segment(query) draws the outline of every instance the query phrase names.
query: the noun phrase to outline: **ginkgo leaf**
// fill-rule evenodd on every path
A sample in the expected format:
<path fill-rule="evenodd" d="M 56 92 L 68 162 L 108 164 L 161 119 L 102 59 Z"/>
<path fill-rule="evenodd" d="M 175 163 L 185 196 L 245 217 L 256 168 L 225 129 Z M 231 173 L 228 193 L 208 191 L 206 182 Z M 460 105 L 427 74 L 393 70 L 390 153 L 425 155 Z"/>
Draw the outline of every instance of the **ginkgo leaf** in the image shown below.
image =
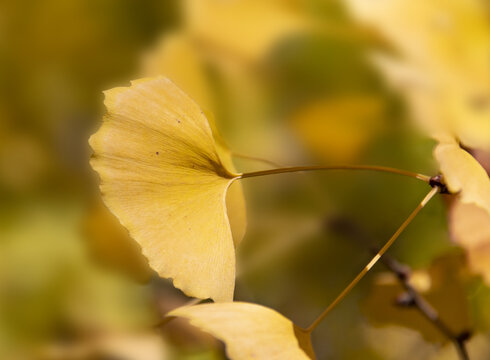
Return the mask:
<path fill-rule="evenodd" d="M 446 107 L 442 106 L 442 94 L 437 90 L 437 86 L 432 79 L 424 75 L 424 71 L 411 63 L 382 54 L 373 54 L 371 58 L 372 63 L 380 69 L 389 83 L 394 89 L 399 90 L 403 93 L 410 107 L 412 117 L 423 132 L 439 142 L 447 142 L 454 139 L 454 132 L 448 127 L 447 119 L 449 115 Z"/>
<path fill-rule="evenodd" d="M 232 158 L 232 154 L 219 132 L 212 112 L 215 108 L 212 93 L 212 87 L 204 68 L 204 61 L 196 44 L 185 34 L 176 33 L 165 37 L 157 44 L 156 48 L 145 55 L 142 67 L 142 73 L 146 76 L 152 77 L 157 76 L 164 76 L 169 78 L 181 89 L 200 105 L 206 116 L 216 144 L 216 149 L 223 165 L 232 172 L 236 172 Z M 227 211 L 235 246 L 239 243 L 245 235 L 247 220 L 245 201 L 242 184 L 238 182 L 234 182 L 229 189 L 226 198 Z"/>
<path fill-rule="evenodd" d="M 477 205 L 485 210 L 490 214 L 490 180 L 487 173 L 474 157 L 464 150 L 455 142 L 439 143 L 433 152 L 440 165 L 441 172 L 450 191 L 454 193 L 460 192 L 460 200 L 464 203 L 472 203 Z"/>
<path fill-rule="evenodd" d="M 476 70 L 483 70 L 484 66 L 483 59 L 490 45 L 486 44 L 490 30 L 484 9 L 484 0 L 449 0 L 442 3 L 433 1 L 415 0 L 381 0 L 374 2 L 363 0 L 348 0 L 347 2 L 356 17 L 380 30 L 384 36 L 400 51 L 402 56 L 416 63 L 439 69 L 437 73 L 446 72 L 451 68 L 460 68 L 471 64 L 475 68 L 465 70 L 469 73 Z"/>
<path fill-rule="evenodd" d="M 130 360 L 144 359 L 147 360 L 158 360 L 171 357 L 172 353 L 170 347 L 158 333 L 145 333 L 129 334 L 117 334 L 110 336 L 103 337 L 96 342 L 94 348 L 96 357 L 121 359 Z"/>
<path fill-rule="evenodd" d="M 490 286 L 490 214 L 476 205 L 470 204 L 465 204 L 457 200 L 451 207 L 449 223 L 452 239 L 466 250 L 468 265 L 475 273 L 481 274 L 485 282 Z"/>
<path fill-rule="evenodd" d="M 188 35 L 180 33 L 173 33 L 162 38 L 153 49 L 143 56 L 141 70 L 142 76 L 147 77 L 163 76 L 167 77 L 199 104 L 202 109 L 210 111 L 214 109 L 211 87 L 206 73 L 204 67 L 204 62 L 198 48 Z"/>
<path fill-rule="evenodd" d="M 398 82 L 398 86 L 405 92 L 412 107 L 417 108 L 416 113 L 426 113 L 417 120 L 430 125 L 424 127 L 431 128 L 430 135 L 438 134 L 443 130 L 451 133 L 467 147 L 490 149 L 490 68 L 487 63 L 490 53 L 490 23 L 486 14 L 484 0 L 451 0 L 444 3 L 420 0 L 382 0 L 374 2 L 362 0 L 349 0 L 348 2 L 355 16 L 381 32 L 398 51 L 397 59 L 393 58 L 389 62 L 383 61 L 381 69 L 393 78 L 393 70 L 404 74 L 402 82 Z M 397 63 L 396 70 L 393 65 Z M 433 131 L 436 124 L 437 130 Z"/>
<path fill-rule="evenodd" d="M 315 359 L 309 334 L 295 325 L 285 317 L 273 310 L 259 305 L 239 302 L 231 303 L 207 304 L 181 307 L 170 312 L 169 316 L 183 317 L 189 320 L 191 324 L 213 335 L 225 343 L 227 355 L 233 360 L 244 360 L 255 359 L 271 360 L 275 359 L 279 360 L 286 359 L 296 360 L 303 359 Z"/>
<path fill-rule="evenodd" d="M 68 342 L 58 342 L 45 344 L 37 353 L 36 358 L 55 360 L 97 359 L 113 359 L 136 360 L 140 359 L 151 360 L 158 360 L 171 358 L 173 354 L 170 347 L 160 334 L 150 332 L 136 333 L 120 333 L 104 333 L 92 338 L 88 337 Z"/>
<path fill-rule="evenodd" d="M 473 82 L 469 84 L 465 81 L 441 81 L 428 75 L 429 71 L 402 60 L 380 54 L 372 57 L 373 61 L 382 71 L 394 87 L 402 91 L 409 103 L 415 120 L 428 135 L 440 142 L 444 142 L 451 138 L 457 138 L 467 146 L 477 148 L 486 149 L 490 148 L 490 87 L 486 84 L 481 86 Z M 481 78 L 487 78 L 490 84 L 490 76 L 482 75 Z"/>
<path fill-rule="evenodd" d="M 232 301 L 235 277 L 235 252 L 227 216 L 225 201 L 226 192 L 236 175 L 224 167 L 217 153 L 211 130 L 202 111 L 192 100 L 167 78 L 160 77 L 133 81 L 129 88 L 117 88 L 107 91 L 105 103 L 108 112 L 100 129 L 89 141 L 95 153 L 90 163 L 100 176 L 101 182 L 100 188 L 105 202 L 141 247 L 151 266 L 163 277 L 172 278 L 175 285 L 189 295 L 200 298 L 211 298 L 217 301 Z"/>
<path fill-rule="evenodd" d="M 285 36 L 290 35 L 305 28 L 306 22 L 293 6 L 284 0 L 267 1 L 257 0 L 241 0 L 231 1 L 209 0 L 186 0 L 184 9 L 185 27 L 190 34 L 201 42 L 227 54 L 231 54 L 252 61 L 259 59 L 278 41 Z"/>
<path fill-rule="evenodd" d="M 482 75 L 485 82 L 483 86 L 475 85 L 477 82 L 472 82 L 470 86 L 465 86 L 466 84 L 457 83 L 452 88 L 454 91 L 444 97 L 446 100 L 444 104 L 446 106 L 450 116 L 448 118 L 451 122 L 451 126 L 454 132 L 462 143 L 469 147 L 490 150 L 490 74 Z M 490 33 L 488 40 L 490 44 Z"/>

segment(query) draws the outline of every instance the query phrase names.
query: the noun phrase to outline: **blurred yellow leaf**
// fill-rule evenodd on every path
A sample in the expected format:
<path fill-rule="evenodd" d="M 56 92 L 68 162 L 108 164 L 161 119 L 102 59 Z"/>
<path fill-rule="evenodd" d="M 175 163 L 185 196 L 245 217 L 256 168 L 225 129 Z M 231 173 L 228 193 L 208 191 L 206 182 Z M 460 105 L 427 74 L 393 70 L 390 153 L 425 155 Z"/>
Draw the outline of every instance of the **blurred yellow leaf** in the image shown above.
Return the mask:
<path fill-rule="evenodd" d="M 443 3 L 430 2 L 418 0 L 413 1 L 401 0 L 390 1 L 382 0 L 370 5 L 361 0 L 350 0 L 350 5 L 356 15 L 379 30 L 393 43 L 400 53 L 400 61 L 384 55 L 378 56 L 374 59 L 392 81 L 404 91 L 416 118 L 423 126 L 427 133 L 439 142 L 434 152 L 449 189 L 452 193 L 461 192 L 461 201 L 478 205 L 490 213 L 490 181 L 487 174 L 476 159 L 458 145 L 458 140 L 467 146 L 485 149 L 490 148 L 490 68 L 487 63 L 490 52 L 490 23 L 484 14 L 482 1 L 475 0 L 471 1 L 453 0 Z"/>
<path fill-rule="evenodd" d="M 84 220 L 83 227 L 86 241 L 91 254 L 101 263 L 124 273 L 132 277 L 136 280 L 142 282 L 148 281 L 153 273 L 148 264 L 147 260 L 141 254 L 141 249 L 129 235 L 126 229 L 121 225 L 116 217 L 99 201 L 90 208 Z"/>
<path fill-rule="evenodd" d="M 235 255 L 231 232 L 226 213 L 225 198 L 226 192 L 236 175 L 225 168 L 219 158 L 209 125 L 203 113 L 195 103 L 167 78 L 160 78 L 135 80 L 129 88 L 116 88 L 106 92 L 106 104 L 108 112 L 100 129 L 90 140 L 94 153 L 91 164 L 101 177 L 101 190 L 105 202 L 140 245 L 151 266 L 163 277 L 173 278 L 174 285 L 189 295 L 200 298 L 211 298 L 217 301 L 230 301 L 233 297 L 235 274 Z"/>
<path fill-rule="evenodd" d="M 152 77 L 161 75 L 169 78 L 195 101 L 204 110 L 212 111 L 214 108 L 211 89 L 207 75 L 204 68 L 204 63 L 198 47 L 187 35 L 180 33 L 173 33 L 162 38 L 153 49 L 146 53 L 142 60 L 142 66 L 141 71 L 142 75 Z"/>
<path fill-rule="evenodd" d="M 374 54 L 372 58 L 373 63 L 382 70 L 385 76 L 392 86 L 402 91 L 410 106 L 410 110 L 413 118 L 424 133 L 436 140 L 442 142 L 454 140 L 454 135 L 447 122 L 448 116 L 447 108 L 443 104 L 444 97 L 438 90 L 436 85 L 433 80 L 427 77 L 422 70 L 410 64 L 383 54 Z"/>
<path fill-rule="evenodd" d="M 464 72 L 485 71 L 483 59 L 490 45 L 486 43 L 490 34 L 488 21 L 484 9 L 484 0 L 450 0 L 442 2 L 418 0 L 381 0 L 374 3 L 366 0 L 348 0 L 350 7 L 357 18 L 380 30 L 383 35 L 400 50 L 401 55 L 414 63 L 434 69 L 438 68 L 437 73 L 448 76 L 449 69 L 458 69 Z M 475 65 L 470 69 L 463 70 L 464 67 L 471 64 Z"/>
<path fill-rule="evenodd" d="M 435 149 L 434 154 L 440 165 L 440 168 L 448 187 L 451 192 L 455 193 L 460 192 L 460 200 L 464 203 L 473 203 L 484 209 L 490 214 L 490 179 L 486 172 L 476 159 L 454 142 L 448 143 L 440 143 Z"/>
<path fill-rule="evenodd" d="M 151 360 L 159 360 L 169 358 L 171 355 L 171 351 L 160 334 L 150 332 L 146 333 L 127 334 L 117 334 L 105 337 L 99 340 L 96 345 L 95 352 L 104 359 L 104 357 L 129 360 L 136 360 L 140 359 Z"/>
<path fill-rule="evenodd" d="M 486 172 L 474 157 L 460 147 L 459 140 L 466 146 L 486 149 L 490 148 L 490 68 L 487 63 L 490 53 L 490 23 L 484 14 L 482 1 L 451 0 L 445 3 L 429 2 L 421 0 L 382 0 L 372 4 L 359 0 L 350 0 L 349 3 L 355 15 L 381 31 L 383 35 L 389 39 L 400 52 L 398 60 L 385 55 L 376 56 L 375 61 L 394 83 L 404 91 L 415 117 L 427 133 L 439 142 L 434 152 L 449 189 L 453 193 L 460 192 L 461 201 L 478 205 L 490 213 L 490 181 Z"/>
<path fill-rule="evenodd" d="M 315 153 L 328 161 L 343 162 L 350 162 L 355 160 L 382 127 L 383 115 L 383 104 L 380 98 L 367 95 L 355 95 L 335 98 L 330 98 L 315 102 L 299 111 L 293 118 L 293 125 L 301 137 L 305 142 Z"/>
<path fill-rule="evenodd" d="M 233 302 L 234 303 L 205 304 L 178 308 L 169 313 L 169 316 L 183 317 L 189 319 L 191 324 L 215 336 L 225 343 L 227 354 L 231 359 L 236 360 L 262 359 L 266 360 L 299 359 L 315 359 L 309 334 L 296 326 L 289 320 L 273 310 L 256 304 Z"/>
<path fill-rule="evenodd" d="M 486 65 L 488 71 L 474 77 L 469 75 L 462 81 L 456 81 L 446 87 L 447 91 L 444 97 L 445 101 L 442 105 L 446 107 L 451 128 L 454 133 L 463 144 L 469 147 L 490 150 L 490 66 Z M 490 31 L 487 41 L 490 45 Z M 487 56 L 490 57 L 490 48 Z"/>
<path fill-rule="evenodd" d="M 68 342 L 57 342 L 43 347 L 36 352 L 36 359 L 45 360 L 78 360 L 116 358 L 116 359 L 133 360 L 143 359 L 148 360 L 159 360 L 171 358 L 171 352 L 169 347 L 160 334 L 148 332 L 142 332 L 140 333 L 122 333 L 100 334 L 95 337 L 84 339 L 78 339 Z"/>
<path fill-rule="evenodd" d="M 490 286 L 490 215 L 485 211 L 479 207 L 472 204 L 466 204 L 460 201 L 455 201 L 451 208 L 449 225 L 452 237 L 455 241 L 466 250 L 469 266 L 474 272 L 482 275 L 485 282 Z"/>
<path fill-rule="evenodd" d="M 210 0 L 186 0 L 184 9 L 185 26 L 187 31 L 196 39 L 215 50 L 223 52 L 228 55 L 238 56 L 250 61 L 256 61 L 265 55 L 277 41 L 285 36 L 290 35 L 305 28 L 306 22 L 300 15 L 290 1 L 280 0 L 269 1 L 255 0 L 238 0 L 232 1 Z"/>
<path fill-rule="evenodd" d="M 486 14 L 484 0 L 452 0 L 444 2 L 438 2 L 419 0 L 382 0 L 375 3 L 361 0 L 350 0 L 351 9 L 358 18 L 379 30 L 395 47 L 399 53 L 399 58 L 379 62 L 382 70 L 395 80 L 395 84 L 403 89 L 413 107 L 418 108 L 419 122 L 423 123 L 425 128 L 438 129 L 429 133 L 433 136 L 443 130 L 450 133 L 468 147 L 490 149 L 490 67 L 487 62 L 490 55 L 490 22 Z M 424 107 L 432 108 L 424 111 Z"/>

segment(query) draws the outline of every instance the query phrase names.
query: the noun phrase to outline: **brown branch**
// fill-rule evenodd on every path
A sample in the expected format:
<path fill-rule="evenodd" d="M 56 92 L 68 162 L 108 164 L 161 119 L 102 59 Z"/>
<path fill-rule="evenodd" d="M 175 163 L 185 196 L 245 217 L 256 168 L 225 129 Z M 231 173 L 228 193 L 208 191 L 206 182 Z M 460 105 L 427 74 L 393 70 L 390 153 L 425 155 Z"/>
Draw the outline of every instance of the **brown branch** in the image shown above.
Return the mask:
<path fill-rule="evenodd" d="M 471 335 L 469 331 L 465 331 L 459 334 L 453 332 L 440 317 L 438 313 L 432 305 L 425 300 L 410 283 L 410 270 L 407 265 L 400 263 L 390 256 L 386 256 L 382 261 L 385 266 L 396 275 L 400 283 L 406 291 L 408 296 L 404 299 L 408 302 L 407 305 L 412 306 L 418 310 L 426 319 L 433 323 L 434 326 L 455 345 L 459 355 L 462 360 L 469 360 L 469 356 L 465 344 Z"/>
<path fill-rule="evenodd" d="M 403 306 L 415 308 L 444 335 L 447 339 L 453 343 L 461 360 L 469 360 L 469 356 L 466 347 L 466 343 L 471 336 L 471 331 L 464 331 L 458 334 L 452 331 L 444 321 L 440 317 L 436 309 L 411 285 L 410 280 L 411 272 L 409 266 L 399 262 L 389 255 L 385 254 L 380 260 L 390 271 L 394 273 L 402 286 L 405 290 L 407 296 L 397 299 L 397 304 Z M 328 228 L 335 231 L 335 232 L 356 240 L 369 248 L 371 253 L 376 254 L 379 250 L 372 246 L 372 242 L 368 240 L 368 236 L 358 226 L 348 219 L 339 217 L 335 219 L 329 219 L 327 223 Z"/>

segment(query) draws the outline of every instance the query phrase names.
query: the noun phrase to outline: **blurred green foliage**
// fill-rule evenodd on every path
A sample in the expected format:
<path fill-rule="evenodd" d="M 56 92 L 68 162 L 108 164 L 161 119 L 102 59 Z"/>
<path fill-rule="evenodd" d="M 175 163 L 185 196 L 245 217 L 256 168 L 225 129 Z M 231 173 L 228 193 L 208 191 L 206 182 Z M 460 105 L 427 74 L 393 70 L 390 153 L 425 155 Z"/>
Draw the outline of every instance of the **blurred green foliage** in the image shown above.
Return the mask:
<path fill-rule="evenodd" d="M 104 112 L 102 91 L 140 76 L 140 56 L 164 34 L 186 32 L 186 12 L 182 2 L 174 0 L 61 0 L 29 1 L 1 1 L 0 7 L 0 357 L 5 359 L 58 358 L 45 350 L 60 344 L 90 344 L 102 334 L 138 331 L 150 333 L 168 310 L 184 303 L 187 299 L 167 282 L 154 277 L 143 285 L 116 271 L 103 266 L 92 257 L 83 225 L 98 197 L 97 180 L 88 164 L 90 153 L 87 138 L 95 131 Z M 313 26 L 313 30 L 295 32 L 279 39 L 270 49 L 251 64 L 199 45 L 201 53 L 212 54 L 204 65 L 217 104 L 215 112 L 217 123 L 232 150 L 273 160 L 285 165 L 324 163 L 295 128 L 293 118 L 300 110 L 318 100 L 363 95 L 373 96 L 383 104 L 382 126 L 351 160 L 356 163 L 387 165 L 433 175 L 437 171 L 431 155 L 433 143 L 413 128 L 402 100 L 390 91 L 365 58 L 370 48 L 383 40 L 352 22 L 338 1 L 306 0 L 288 2 Z M 325 174 L 283 175 L 244 181 L 249 217 L 248 233 L 238 252 L 242 274 L 238 279 L 236 299 L 258 303 L 274 308 L 298 324 L 307 326 L 369 260 L 368 248 L 329 229 L 328 220 L 339 215 L 362 227 L 375 244 L 381 246 L 422 198 L 427 189 L 412 180 L 390 175 L 337 172 Z M 417 334 L 417 324 L 408 328 L 394 316 L 383 324 L 390 332 L 389 338 L 360 309 L 375 296 L 384 296 L 375 284 L 377 273 L 385 270 L 379 265 L 326 320 L 314 335 L 314 345 L 319 359 L 394 359 L 391 341 L 408 353 L 398 352 L 396 359 L 455 359 L 447 344 L 431 343 Z M 448 235 L 444 200 L 436 199 L 428 206 L 400 238 L 390 254 L 415 269 L 427 270 L 435 259 L 454 250 Z M 179 359 L 223 359 L 222 344 L 177 321 L 161 332 L 160 356 Z M 487 359 L 490 351 L 482 340 L 490 331 L 489 289 L 473 277 L 460 295 L 468 299 L 467 309 L 447 299 L 448 313 L 467 314 L 476 333 L 473 359 Z M 237 158 L 238 169 L 257 169 L 263 165 Z M 107 354 L 101 358 L 133 359 Z M 426 326 L 424 318 L 412 320 Z"/>

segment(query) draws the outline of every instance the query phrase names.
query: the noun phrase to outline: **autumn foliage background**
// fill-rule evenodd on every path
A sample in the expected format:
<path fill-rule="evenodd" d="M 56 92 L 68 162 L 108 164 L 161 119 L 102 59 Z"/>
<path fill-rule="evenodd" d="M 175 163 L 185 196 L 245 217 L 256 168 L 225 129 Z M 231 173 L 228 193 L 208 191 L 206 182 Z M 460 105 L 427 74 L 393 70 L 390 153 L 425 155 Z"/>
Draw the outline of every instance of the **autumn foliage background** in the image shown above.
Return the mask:
<path fill-rule="evenodd" d="M 40 2 L 14 1 L 0 3 L 0 359 L 223 359 L 224 352 L 222 343 L 178 319 L 154 331 L 166 313 L 189 300 L 167 280 L 159 279 L 147 266 L 138 247 L 101 203 L 96 174 L 90 168 L 88 138 L 99 127 L 104 110 L 102 91 L 161 68 L 202 105 L 212 109 L 216 124 L 229 147 L 236 153 L 265 158 L 282 165 L 327 164 L 379 164 L 434 175 L 439 170 L 432 153 L 435 143 L 416 125 L 405 98 L 391 87 L 369 57 L 374 49 L 392 51 L 386 37 L 354 19 L 343 2 L 331 0 L 239 0 L 235 9 L 222 10 L 219 0 L 156 1 L 106 0 L 48 0 Z M 386 174 L 335 172 L 331 173 L 281 175 L 244 181 L 248 220 L 247 232 L 238 252 L 238 274 L 235 299 L 264 305 L 279 311 L 299 325 L 307 326 L 371 258 L 369 246 L 382 246 L 428 190 L 416 181 Z M 455 232 L 465 232 L 449 214 L 455 200 L 437 196 L 415 220 L 390 251 L 390 255 L 412 268 L 414 285 L 429 300 L 455 332 L 472 331 L 468 346 L 473 359 L 490 359 L 490 294 L 489 281 L 490 255 L 479 259 L 454 243 Z M 452 345 L 414 309 L 395 305 L 403 292 L 393 275 L 380 263 L 330 315 L 313 335 L 313 343 L 319 359 L 458 359 Z M 241 172 L 265 168 L 260 162 L 236 158 L 235 165 Z M 474 155 L 489 170 L 490 155 L 480 150 Z"/>

